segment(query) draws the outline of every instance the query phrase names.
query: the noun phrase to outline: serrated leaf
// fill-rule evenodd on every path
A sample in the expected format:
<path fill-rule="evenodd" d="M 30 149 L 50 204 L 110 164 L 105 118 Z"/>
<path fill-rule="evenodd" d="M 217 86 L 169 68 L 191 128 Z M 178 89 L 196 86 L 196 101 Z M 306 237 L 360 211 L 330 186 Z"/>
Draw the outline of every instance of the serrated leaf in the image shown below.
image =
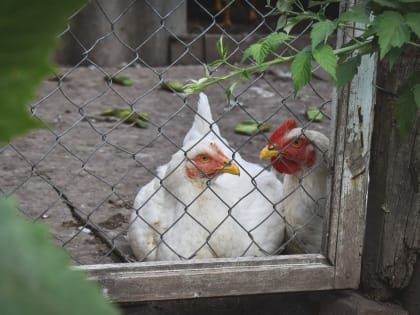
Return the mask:
<path fill-rule="evenodd" d="M 357 74 L 358 68 L 361 62 L 361 57 L 362 56 L 358 55 L 357 56 L 349 58 L 348 60 L 344 62 L 337 65 L 337 79 L 336 84 L 337 90 L 341 90 L 347 83 L 351 82 L 351 81 L 356 74 Z"/>
<path fill-rule="evenodd" d="M 64 30 L 68 22 L 67 18 L 82 5 L 83 1 L 64 1 L 42 0 L 34 2 L 28 0 L 24 1 L 2 0 L 0 4 L 0 36 L 1 50 L 0 67 L 1 71 L 0 80 L 0 143 L 9 141 L 14 137 L 20 135 L 34 128 L 43 128 L 43 124 L 32 117 L 28 110 L 29 103 L 34 98 L 36 89 L 40 82 L 50 74 L 53 68 L 51 55 L 58 43 L 57 34 Z"/>
<path fill-rule="evenodd" d="M 376 27 L 378 37 L 378 41 L 380 48 L 380 57 L 381 59 L 388 53 L 391 48 L 396 47 L 401 47 L 410 40 L 410 30 L 401 14 L 395 11 L 384 11 L 381 15 L 377 16 L 374 22 Z"/>
<path fill-rule="evenodd" d="M 420 13 L 409 13 L 405 15 L 405 19 L 407 24 L 416 35 L 419 39 L 420 37 Z"/>
<path fill-rule="evenodd" d="M 19 216 L 12 201 L 0 198 L 0 250 L 2 254 L 0 261 L 0 310 L 2 314 L 15 315 L 25 314 L 38 315 L 50 314 L 59 315 L 70 315 L 74 314 L 85 315 L 99 314 L 104 315 L 118 315 L 117 311 L 110 303 L 106 302 L 99 290 L 92 281 L 87 281 L 83 273 L 71 269 L 69 259 L 63 250 L 53 245 L 46 226 L 28 221 Z"/>
<path fill-rule="evenodd" d="M 312 53 L 314 58 L 323 69 L 331 75 L 334 80 L 336 80 L 336 74 L 337 62 L 336 57 L 332 48 L 328 45 L 320 44 L 317 48 L 312 51 Z"/>
<path fill-rule="evenodd" d="M 324 20 L 326 21 L 321 21 L 316 23 L 312 25 L 312 29 L 310 35 L 312 42 L 312 49 L 316 48 L 319 44 L 324 43 L 325 43 L 327 38 L 333 33 L 336 27 L 335 23 L 329 20 Z"/>
<path fill-rule="evenodd" d="M 386 55 L 386 56 L 383 58 L 388 60 L 390 70 L 391 70 L 396 61 L 400 55 L 402 51 L 402 48 L 395 48 L 395 47 L 391 49 L 390 50 Z"/>
<path fill-rule="evenodd" d="M 299 90 L 310 81 L 311 75 L 311 62 L 312 58 L 310 52 L 305 50 L 303 50 L 297 54 L 294 59 L 291 65 L 291 72 L 295 96 Z"/>
<path fill-rule="evenodd" d="M 340 14 L 339 18 L 338 19 L 339 22 L 352 22 L 357 23 L 368 24 L 370 21 L 369 15 L 365 12 L 359 11 L 349 10 L 351 11 L 346 11 Z"/>
<path fill-rule="evenodd" d="M 286 33 L 279 32 L 275 32 L 273 33 L 272 33 L 264 39 L 263 44 L 263 45 L 267 45 L 267 48 L 271 51 L 272 51 L 278 48 L 280 44 L 284 43 L 289 37 Z"/>
<path fill-rule="evenodd" d="M 270 52 L 270 51 L 267 46 L 262 43 L 257 43 L 253 44 L 245 50 L 241 61 L 242 62 L 248 58 L 248 57 L 252 56 L 256 63 L 259 64 L 263 63 L 265 59 Z"/>
<path fill-rule="evenodd" d="M 250 57 L 252 56 L 252 49 L 253 51 L 252 45 L 250 46 L 246 49 L 245 50 L 243 53 L 240 63 L 242 63 Z"/>

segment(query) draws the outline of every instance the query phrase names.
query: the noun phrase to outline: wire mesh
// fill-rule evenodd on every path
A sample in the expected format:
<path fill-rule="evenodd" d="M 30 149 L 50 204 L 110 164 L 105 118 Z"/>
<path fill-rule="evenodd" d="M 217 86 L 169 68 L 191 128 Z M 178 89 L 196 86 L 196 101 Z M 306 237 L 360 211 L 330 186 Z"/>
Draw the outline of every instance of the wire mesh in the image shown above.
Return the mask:
<path fill-rule="evenodd" d="M 288 189 L 271 196 L 260 182 L 272 165 L 259 160 L 258 153 L 269 142 L 269 134 L 285 119 L 291 117 L 297 120 L 301 128 L 295 138 L 311 139 L 311 129 L 328 134 L 331 110 L 330 103 L 331 83 L 318 67 L 314 67 L 312 82 L 294 97 L 288 64 L 278 65 L 238 83 L 229 103 L 224 94 L 229 82 L 222 82 L 206 89 L 214 121 L 205 120 L 209 130 L 188 149 L 183 144 L 183 139 L 192 125 L 197 111 L 197 95 L 188 96 L 161 88 L 164 83 L 174 80 L 183 82 L 203 76 L 203 65 L 216 59 L 216 41 L 222 34 L 229 47 L 228 61 L 238 63 L 245 48 L 260 37 L 274 31 L 276 22 L 263 1 L 122 1 L 117 4 L 97 0 L 91 2 L 69 18 L 69 26 L 60 36 L 63 43 L 55 58 L 62 64 L 41 87 L 36 100 L 30 107 L 34 116 L 44 123 L 45 127 L 0 148 L 1 167 L 0 191 L 7 196 L 17 196 L 20 211 L 32 220 L 49 223 L 55 242 L 67 250 L 76 264 L 86 264 L 141 260 L 202 258 L 232 256 L 259 256 L 301 252 L 307 240 L 298 236 L 309 232 L 321 235 L 324 202 L 327 196 L 310 185 L 314 176 L 325 177 L 327 153 L 325 146 L 312 143 L 318 156 L 317 163 L 307 172 L 283 176 L 273 171 Z M 241 176 L 252 187 L 233 200 L 225 200 L 230 194 L 220 194 L 212 177 L 203 176 L 205 184 L 199 194 L 188 200 L 171 191 L 167 182 L 193 160 L 190 154 L 208 135 L 228 146 L 228 155 L 241 169 Z M 152 200 L 163 196 L 182 205 L 183 212 L 171 220 L 164 229 L 157 227 L 151 216 L 141 212 Z M 142 222 L 142 227 L 155 242 L 135 257 L 127 239 L 127 232 L 134 222 Z M 259 228 L 272 221 L 286 225 L 285 238 L 268 249 L 257 237 Z M 249 208 L 256 199 L 268 205 L 269 211 L 251 226 L 245 218 L 235 216 L 236 210 Z M 301 217 L 304 222 L 289 222 L 284 207 L 288 200 L 302 201 L 311 209 L 310 215 Z M 271 124 L 271 131 L 246 135 L 234 133 L 235 126 L 246 119 Z M 158 184 L 142 204 L 133 206 L 133 202 L 138 191 L 154 180 Z M 197 208 L 204 195 L 212 199 L 202 207 L 213 217 L 210 226 L 191 210 Z M 181 152 L 182 158 L 173 170 L 163 177 L 157 168 L 168 163 L 176 152 Z M 295 46 L 302 47 L 308 43 L 307 27 L 303 26 L 296 34 Z M 109 109 L 128 109 L 129 115 L 122 119 L 100 114 Z M 309 109 L 319 109 L 323 116 L 322 123 L 306 119 L 305 112 Z M 131 118 L 144 113 L 151 115 L 140 129 Z M 119 85 L 113 78 L 117 75 L 125 76 L 133 82 L 131 86 Z M 255 173 L 248 169 L 248 162 L 261 165 L 265 168 Z M 224 215 L 216 216 L 211 210 L 215 203 L 224 209 Z M 162 209 L 157 207 L 153 213 L 172 214 L 163 201 Z M 221 254 L 218 249 L 229 243 L 235 248 Z M 219 75 L 229 71 L 222 66 L 211 70 Z M 286 46 L 278 51 L 283 55 L 292 54 Z M 148 20 L 132 27 L 131 21 Z M 280 233 L 274 225 L 272 233 Z M 214 131 L 220 127 L 220 135 Z"/>

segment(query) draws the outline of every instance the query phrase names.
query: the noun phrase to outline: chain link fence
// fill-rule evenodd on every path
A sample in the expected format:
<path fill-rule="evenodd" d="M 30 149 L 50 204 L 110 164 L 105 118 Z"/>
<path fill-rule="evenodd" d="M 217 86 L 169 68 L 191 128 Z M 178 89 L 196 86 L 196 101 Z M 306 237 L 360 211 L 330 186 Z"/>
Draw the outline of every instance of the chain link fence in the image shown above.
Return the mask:
<path fill-rule="evenodd" d="M 282 209 L 285 199 L 300 196 L 321 208 L 326 196 L 311 196 L 311 187 L 304 187 L 304 178 L 290 174 L 300 184 L 286 194 L 267 192 L 267 188 L 260 184 L 270 167 L 269 162 L 259 160 L 259 152 L 267 144 L 270 133 L 287 118 L 294 118 L 302 128 L 296 136 L 309 136 L 311 129 L 329 135 L 331 85 L 327 76 L 314 66 L 313 81 L 294 97 L 288 64 L 277 65 L 236 85 L 229 103 L 224 92 L 230 82 L 222 82 L 206 89 L 214 121 L 201 117 L 209 130 L 186 149 L 184 139 L 193 124 L 197 109 L 198 95 L 188 96 L 167 88 L 166 82 L 185 82 L 203 77 L 203 65 L 217 59 L 216 41 L 222 34 L 229 48 L 228 59 L 232 64 L 239 62 L 243 52 L 249 44 L 274 31 L 276 20 L 262 1 L 121 1 L 114 3 L 99 0 L 90 2 L 69 18 L 69 26 L 60 36 L 62 45 L 55 55 L 60 66 L 42 86 L 31 108 L 32 114 L 44 123 L 45 127 L 0 148 L 0 191 L 8 196 L 16 196 L 21 212 L 30 219 L 47 223 L 56 242 L 67 250 L 76 264 L 90 264 L 142 260 L 226 257 L 220 247 L 239 244 L 225 237 L 233 234 L 243 247 L 227 250 L 234 256 L 260 256 L 287 253 L 283 250 L 300 232 L 313 227 L 314 221 L 322 229 L 319 213 L 314 213 L 303 226 L 295 229 L 292 222 L 286 222 L 287 237 L 266 249 L 257 229 L 264 225 L 278 233 L 286 218 Z M 188 201 L 171 190 L 168 181 L 186 163 L 195 164 L 190 152 L 210 138 L 221 147 L 224 154 L 241 168 L 241 177 L 226 173 L 215 179 L 206 176 L 202 192 Z M 166 225 L 157 227 L 153 216 L 165 210 L 153 204 L 153 198 L 162 198 L 170 196 L 182 205 L 183 213 L 167 220 Z M 143 231 L 156 243 L 135 257 L 127 239 L 128 230 L 141 221 Z M 271 131 L 245 135 L 234 131 L 237 124 L 249 120 L 267 123 Z M 251 225 L 237 213 L 253 206 L 258 200 L 268 210 Z M 200 196 L 209 196 L 224 214 L 206 209 L 212 223 L 209 227 L 194 211 L 206 208 Z M 238 182 L 249 188 L 232 194 L 219 191 L 212 185 L 221 178 L 236 178 L 222 187 L 233 187 Z M 173 171 L 165 175 L 156 169 L 170 161 L 180 151 L 182 159 Z M 308 42 L 307 28 L 303 26 L 296 30 L 295 47 L 304 47 Z M 133 204 L 138 191 L 154 180 L 155 186 L 140 204 Z M 307 118 L 306 111 L 318 109 L 324 115 L 321 123 Z M 322 160 L 303 176 L 308 177 L 322 167 Z M 215 67 L 211 70 L 218 74 L 228 73 L 225 67 Z M 279 54 L 292 54 L 287 47 L 280 47 Z M 321 157 L 326 157 L 325 149 L 315 146 Z M 128 112 L 124 117 L 106 114 Z M 264 167 L 255 172 L 256 163 Z"/>

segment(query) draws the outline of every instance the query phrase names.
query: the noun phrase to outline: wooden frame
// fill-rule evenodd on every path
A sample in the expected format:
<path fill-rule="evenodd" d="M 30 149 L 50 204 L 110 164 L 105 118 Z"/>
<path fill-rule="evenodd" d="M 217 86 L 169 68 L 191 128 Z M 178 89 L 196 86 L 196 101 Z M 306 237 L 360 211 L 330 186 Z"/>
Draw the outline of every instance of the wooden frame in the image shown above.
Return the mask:
<path fill-rule="evenodd" d="M 112 301 L 127 302 L 252 294 L 351 288 L 357 288 L 359 284 L 362 246 L 363 240 L 367 194 L 369 158 L 373 115 L 375 68 L 375 57 L 362 57 L 362 62 L 357 75 L 349 86 L 335 96 L 333 103 L 333 133 L 330 147 L 331 173 L 329 184 L 330 196 L 328 204 L 326 225 L 327 231 L 322 255 L 309 255 L 277 256 L 261 258 L 246 258 L 137 263 L 93 265 L 80 266 L 75 268 L 87 272 L 90 278 L 98 282 L 102 287 L 105 293 Z"/>

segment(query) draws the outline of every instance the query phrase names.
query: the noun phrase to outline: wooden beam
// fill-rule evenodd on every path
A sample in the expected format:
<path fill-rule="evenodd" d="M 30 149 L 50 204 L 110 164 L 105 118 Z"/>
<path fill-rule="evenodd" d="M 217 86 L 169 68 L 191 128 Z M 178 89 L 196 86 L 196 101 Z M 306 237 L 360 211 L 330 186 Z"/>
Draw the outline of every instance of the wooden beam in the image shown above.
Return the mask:
<path fill-rule="evenodd" d="M 87 272 L 89 278 L 99 283 L 103 289 L 104 294 L 116 302 L 128 302 L 196 298 L 286 292 L 324 290 L 333 289 L 334 267 L 328 264 L 327 260 L 321 255 L 292 255 L 262 258 L 251 258 L 219 259 L 161 262 L 98 265 L 80 266 L 75 268 Z"/>

